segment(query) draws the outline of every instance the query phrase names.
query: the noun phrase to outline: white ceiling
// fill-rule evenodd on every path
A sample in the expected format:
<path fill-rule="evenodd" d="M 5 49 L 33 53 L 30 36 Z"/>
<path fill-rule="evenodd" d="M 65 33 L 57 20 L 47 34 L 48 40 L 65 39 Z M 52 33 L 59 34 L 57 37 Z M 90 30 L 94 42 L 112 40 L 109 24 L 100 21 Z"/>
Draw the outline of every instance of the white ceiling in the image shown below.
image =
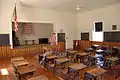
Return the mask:
<path fill-rule="evenodd" d="M 20 5 L 30 7 L 34 7 L 47 9 L 51 9 L 64 11 L 79 12 L 76 10 L 76 6 L 79 5 L 80 5 L 80 10 L 78 11 L 83 11 L 92 10 L 98 8 L 104 7 L 110 5 L 116 4 L 120 2 L 120 0 L 20 0 L 23 1 L 19 3 Z"/>

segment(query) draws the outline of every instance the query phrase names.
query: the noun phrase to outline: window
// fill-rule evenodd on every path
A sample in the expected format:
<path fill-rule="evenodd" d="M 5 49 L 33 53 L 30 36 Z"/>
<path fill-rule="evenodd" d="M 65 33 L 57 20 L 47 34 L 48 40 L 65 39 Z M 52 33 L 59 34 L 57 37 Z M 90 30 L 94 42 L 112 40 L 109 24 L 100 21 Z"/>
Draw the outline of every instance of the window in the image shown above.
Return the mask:
<path fill-rule="evenodd" d="M 95 22 L 94 25 L 94 29 L 92 33 L 92 41 L 103 41 L 103 29 L 102 31 L 103 27 L 103 22 Z"/>
<path fill-rule="evenodd" d="M 102 31 L 103 23 L 101 22 L 95 22 L 95 32 L 101 32 Z"/>

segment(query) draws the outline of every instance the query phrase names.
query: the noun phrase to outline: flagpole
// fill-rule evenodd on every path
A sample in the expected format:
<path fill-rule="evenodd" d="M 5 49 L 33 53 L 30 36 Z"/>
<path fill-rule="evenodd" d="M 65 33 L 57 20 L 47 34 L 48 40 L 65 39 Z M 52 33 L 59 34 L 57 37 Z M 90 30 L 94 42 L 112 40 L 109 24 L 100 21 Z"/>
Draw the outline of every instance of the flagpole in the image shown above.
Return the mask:
<path fill-rule="evenodd" d="M 15 0 L 14 3 L 14 9 L 13 9 L 11 21 L 13 20 L 14 12 L 15 6 L 16 8 L 17 0 Z"/>
<path fill-rule="evenodd" d="M 12 12 L 11 21 L 12 22 L 13 22 L 14 10 L 16 6 L 17 0 L 15 0 L 14 3 L 14 8 Z M 13 41 L 12 40 L 13 36 L 11 35 L 11 41 L 10 45 L 11 43 L 11 47 L 13 50 Z M 12 34 L 12 30 L 11 33 Z M 12 28 L 12 25 L 11 26 Z"/>

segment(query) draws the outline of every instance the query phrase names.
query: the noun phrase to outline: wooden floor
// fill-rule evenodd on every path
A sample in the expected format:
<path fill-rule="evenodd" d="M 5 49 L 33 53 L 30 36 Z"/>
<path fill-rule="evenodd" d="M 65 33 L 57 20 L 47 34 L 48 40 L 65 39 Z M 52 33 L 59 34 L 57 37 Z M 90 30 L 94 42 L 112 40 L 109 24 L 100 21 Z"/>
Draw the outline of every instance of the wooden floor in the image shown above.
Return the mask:
<path fill-rule="evenodd" d="M 36 69 L 36 72 L 41 75 L 46 75 L 49 79 L 50 80 L 61 80 L 57 78 L 52 72 L 48 71 L 41 67 L 41 66 L 38 61 L 35 57 L 34 55 L 27 55 L 29 56 L 25 56 L 23 57 L 27 60 L 32 64 L 33 64 Z M 13 77 L 11 73 L 11 67 L 10 58 L 4 60 L 0 60 L 0 69 L 3 68 L 7 68 L 10 74 L 9 75 L 9 79 L 7 80 L 13 80 Z"/>

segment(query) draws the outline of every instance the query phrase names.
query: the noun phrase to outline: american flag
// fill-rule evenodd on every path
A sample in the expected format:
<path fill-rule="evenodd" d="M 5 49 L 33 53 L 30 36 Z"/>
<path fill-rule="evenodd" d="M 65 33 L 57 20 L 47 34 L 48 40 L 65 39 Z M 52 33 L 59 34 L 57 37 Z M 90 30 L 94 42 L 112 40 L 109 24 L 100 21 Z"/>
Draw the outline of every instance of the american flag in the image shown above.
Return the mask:
<path fill-rule="evenodd" d="M 14 19 L 14 31 L 17 32 L 18 30 L 18 25 L 17 16 L 16 5 L 15 5 L 13 17 Z"/>

